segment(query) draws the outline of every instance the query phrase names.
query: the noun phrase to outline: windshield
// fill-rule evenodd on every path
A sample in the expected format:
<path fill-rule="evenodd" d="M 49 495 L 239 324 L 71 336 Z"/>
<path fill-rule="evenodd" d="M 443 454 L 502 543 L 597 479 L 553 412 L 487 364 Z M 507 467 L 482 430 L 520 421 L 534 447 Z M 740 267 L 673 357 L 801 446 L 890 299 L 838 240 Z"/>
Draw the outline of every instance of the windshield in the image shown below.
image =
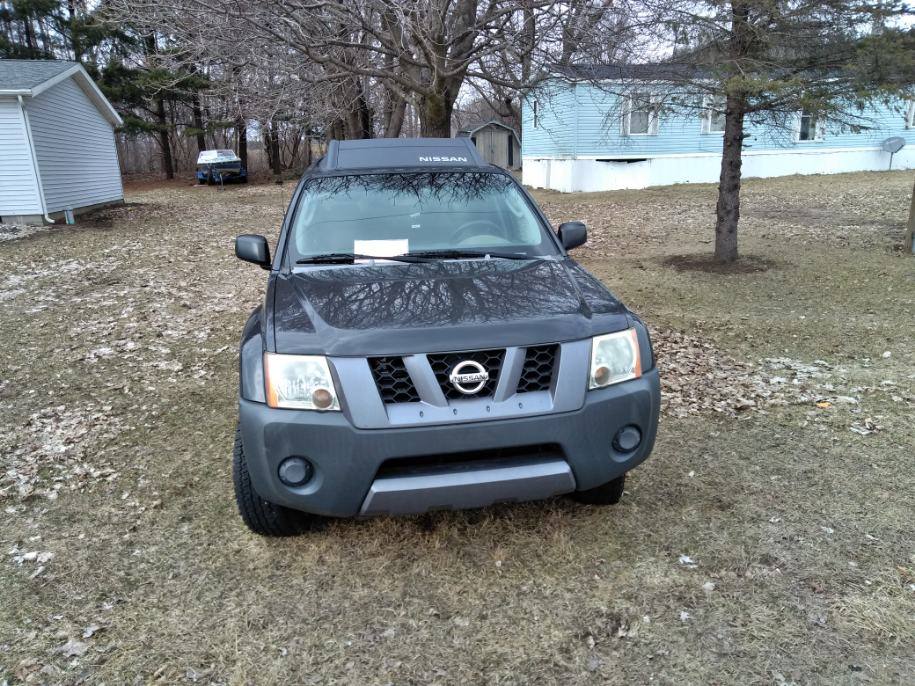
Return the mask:
<path fill-rule="evenodd" d="M 292 261 L 333 253 L 362 254 L 384 256 L 430 251 L 488 251 L 536 256 L 556 254 L 557 250 L 538 217 L 513 181 L 502 174 L 479 172 L 426 172 L 356 175 L 315 178 L 306 183 L 292 221 L 288 243 Z"/>

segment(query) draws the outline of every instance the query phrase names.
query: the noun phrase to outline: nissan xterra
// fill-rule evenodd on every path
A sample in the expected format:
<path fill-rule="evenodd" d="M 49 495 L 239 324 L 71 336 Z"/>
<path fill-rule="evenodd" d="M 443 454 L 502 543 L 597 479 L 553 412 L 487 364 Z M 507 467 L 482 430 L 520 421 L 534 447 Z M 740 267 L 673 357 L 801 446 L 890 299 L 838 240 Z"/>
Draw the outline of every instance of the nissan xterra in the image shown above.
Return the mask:
<path fill-rule="evenodd" d="M 265 299 L 245 323 L 240 350 L 240 410 L 234 449 L 234 486 L 241 517 L 252 531 L 267 536 L 290 535 L 314 528 L 323 518 L 415 513 L 545 498 L 567 493 L 587 504 L 614 504 L 622 497 L 625 474 L 648 457 L 655 441 L 660 403 L 659 379 L 646 325 L 566 253 L 587 241 L 584 223 L 565 222 L 555 231 L 529 195 L 508 172 L 483 162 L 469 138 L 330 142 L 326 155 L 307 171 L 295 190 L 272 257 L 264 236 L 242 235 L 235 240 L 236 256 L 269 270 Z"/>

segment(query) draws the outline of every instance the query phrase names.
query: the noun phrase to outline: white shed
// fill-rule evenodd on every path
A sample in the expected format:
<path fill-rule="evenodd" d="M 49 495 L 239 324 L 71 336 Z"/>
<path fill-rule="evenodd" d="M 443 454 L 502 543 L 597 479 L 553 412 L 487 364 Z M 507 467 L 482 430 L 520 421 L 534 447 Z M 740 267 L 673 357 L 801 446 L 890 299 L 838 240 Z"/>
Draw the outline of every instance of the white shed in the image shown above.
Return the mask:
<path fill-rule="evenodd" d="M 0 223 L 38 224 L 62 217 L 67 209 L 77 214 L 91 208 L 123 201 L 123 190 L 113 128 L 123 122 L 81 65 L 74 62 L 47 60 L 20 60 L 2 59 L 0 63 Z"/>
<path fill-rule="evenodd" d="M 521 143 L 516 131 L 509 126 L 496 120 L 492 120 L 463 128 L 457 133 L 457 137 L 470 137 L 480 155 L 486 161 L 509 170 L 518 169 L 521 164 Z"/>

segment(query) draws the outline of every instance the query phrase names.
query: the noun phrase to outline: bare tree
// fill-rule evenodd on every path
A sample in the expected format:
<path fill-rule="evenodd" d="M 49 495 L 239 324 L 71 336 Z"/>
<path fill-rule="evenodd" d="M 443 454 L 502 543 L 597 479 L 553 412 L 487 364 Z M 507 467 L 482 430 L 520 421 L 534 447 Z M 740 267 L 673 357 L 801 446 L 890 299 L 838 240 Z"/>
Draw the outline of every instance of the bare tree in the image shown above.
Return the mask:
<path fill-rule="evenodd" d="M 213 53 L 222 53 L 227 60 L 234 60 L 240 39 L 272 55 L 281 53 L 285 64 L 296 56 L 302 68 L 296 71 L 300 81 L 312 84 L 333 84 L 333 96 L 323 103 L 339 113 L 338 121 L 328 120 L 328 126 L 352 138 L 373 135 L 378 131 L 391 137 L 401 132 L 408 105 L 419 114 L 421 135 L 450 137 L 453 109 L 465 82 L 486 83 L 508 92 L 545 73 L 544 64 L 571 58 L 583 30 L 591 30 L 605 12 L 608 2 L 537 0 L 415 0 L 408 3 L 397 0 L 341 0 L 333 3 L 308 0 L 262 0 L 258 3 L 224 0 L 110 0 L 121 8 L 120 17 L 141 17 L 150 28 L 166 25 L 179 44 L 188 46 L 184 56 L 200 60 Z M 263 56 L 248 54 L 248 60 L 262 61 Z M 376 115 L 380 115 L 381 127 L 372 124 Z"/>

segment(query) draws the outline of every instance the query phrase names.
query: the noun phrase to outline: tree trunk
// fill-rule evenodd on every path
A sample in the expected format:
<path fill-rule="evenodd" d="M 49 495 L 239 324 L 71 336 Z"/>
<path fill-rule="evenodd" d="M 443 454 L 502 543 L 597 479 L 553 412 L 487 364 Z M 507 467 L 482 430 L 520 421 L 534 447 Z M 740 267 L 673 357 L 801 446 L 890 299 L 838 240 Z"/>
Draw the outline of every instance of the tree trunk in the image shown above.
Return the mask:
<path fill-rule="evenodd" d="M 336 119 L 327 127 L 326 134 L 326 141 L 337 140 L 345 140 L 346 136 L 344 123 L 340 119 Z"/>
<path fill-rule="evenodd" d="M 724 263 L 734 262 L 738 257 L 738 228 L 740 213 L 740 198 L 742 155 L 742 146 L 744 138 L 744 121 L 747 108 L 747 95 L 740 90 L 731 90 L 734 82 L 728 82 L 728 93 L 726 101 L 724 134 L 716 217 L 715 259 Z M 731 28 L 728 45 L 728 56 L 735 62 L 745 55 L 752 40 L 752 33 L 748 24 L 749 8 L 746 0 L 731 0 Z"/>
<path fill-rule="evenodd" d="M 397 138 L 400 136 L 404 123 L 407 103 L 405 99 L 400 97 L 392 92 L 389 92 L 389 103 L 385 114 L 384 133 L 384 138 Z"/>
<path fill-rule="evenodd" d="M 372 138 L 372 115 L 366 99 L 360 88 L 350 107 L 345 120 L 346 134 L 346 138 L 351 140 Z"/>
<path fill-rule="evenodd" d="M 195 92 L 192 104 L 192 111 L 193 125 L 196 131 L 196 140 L 198 153 L 206 149 L 206 142 L 204 126 L 202 115 L 199 92 Z"/>
<path fill-rule="evenodd" d="M 27 16 L 23 21 L 26 43 L 29 53 L 30 58 L 34 58 L 35 48 L 32 29 L 31 17 Z"/>
<path fill-rule="evenodd" d="M 427 137 L 451 138 L 451 123 L 454 103 L 454 99 L 450 97 L 444 89 L 436 89 L 432 95 L 425 95 L 420 100 L 420 136 Z"/>
<path fill-rule="evenodd" d="M 174 178 L 174 166 L 170 142 L 164 98 L 157 96 L 156 103 L 160 145 L 162 152 L 162 169 L 165 176 L 169 180 Z"/>
<path fill-rule="evenodd" d="M 279 138 L 275 123 L 269 122 L 266 129 L 266 144 L 269 163 L 274 176 L 274 181 L 279 184 L 282 183 L 281 175 L 282 169 L 282 161 L 280 151 Z"/>
<path fill-rule="evenodd" d="M 77 25 L 77 15 L 76 0 L 68 0 L 67 4 L 69 16 L 69 23 L 71 46 L 74 56 L 74 60 L 78 62 L 82 62 L 82 49 L 79 40 L 79 33 Z"/>
<path fill-rule="evenodd" d="M 237 153 L 243 166 L 247 169 L 248 165 L 247 127 L 246 119 L 240 117 L 236 122 L 237 148 L 238 148 Z"/>
<path fill-rule="evenodd" d="M 738 256 L 738 244 L 737 235 L 740 212 L 740 198 L 742 155 L 742 143 L 744 136 L 744 104 L 741 98 L 727 97 L 726 116 L 718 197 L 716 212 L 717 216 L 715 246 L 715 257 L 720 262 L 734 262 Z"/>

